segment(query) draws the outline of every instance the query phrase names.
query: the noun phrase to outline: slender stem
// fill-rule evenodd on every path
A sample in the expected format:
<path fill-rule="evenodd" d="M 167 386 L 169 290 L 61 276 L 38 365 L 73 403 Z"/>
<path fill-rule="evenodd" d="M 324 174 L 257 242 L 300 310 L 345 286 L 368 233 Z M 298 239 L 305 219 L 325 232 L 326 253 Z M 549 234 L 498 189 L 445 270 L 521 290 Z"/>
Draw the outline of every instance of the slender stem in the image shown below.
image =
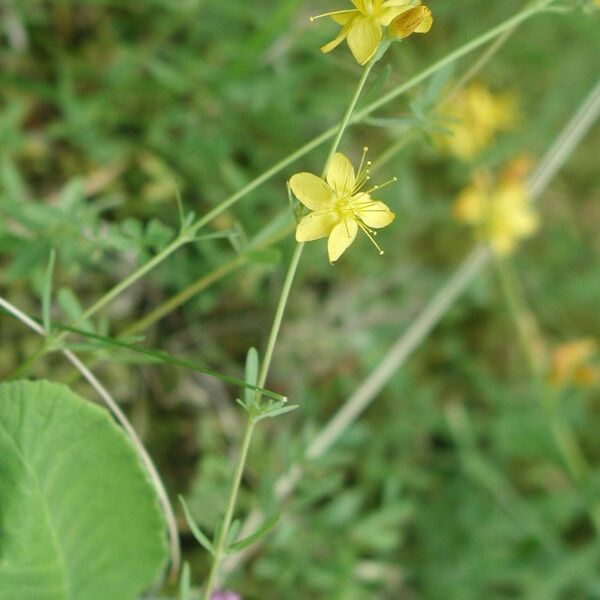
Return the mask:
<path fill-rule="evenodd" d="M 242 478 L 255 424 L 255 415 L 252 408 L 247 420 L 237 462 L 235 468 L 234 474 L 223 522 L 220 528 L 210 572 L 206 583 L 203 596 L 204 600 L 211 600 L 213 590 L 216 586 L 219 569 L 225 550 L 225 546 L 234 512 L 241 481 Z"/>
<path fill-rule="evenodd" d="M 376 61 L 371 60 L 364 69 L 354 94 L 343 117 L 333 142 L 330 149 L 322 171 L 322 176 L 325 176 L 332 158 L 339 146 L 342 137 L 349 123 L 361 93 L 368 77 Z"/>
<path fill-rule="evenodd" d="M 224 556 L 225 546 L 233 518 L 242 476 L 244 471 L 253 432 L 260 409 L 261 393 L 256 393 L 252 407 L 248 411 L 248 416 L 232 482 L 223 523 L 219 530 L 211 567 L 203 595 L 203 600 L 210 600 L 218 579 L 219 569 Z M 257 386 L 261 387 L 267 379 L 276 343 L 294 279 L 305 244 L 298 242 L 292 256 L 284 282 L 271 328 L 264 356 L 257 379 Z M 325 162 L 322 174 L 324 176 L 331 160 L 337 150 L 342 137 L 350 121 L 353 112 L 375 61 L 370 61 L 364 69 L 353 96 L 343 117 Z"/>

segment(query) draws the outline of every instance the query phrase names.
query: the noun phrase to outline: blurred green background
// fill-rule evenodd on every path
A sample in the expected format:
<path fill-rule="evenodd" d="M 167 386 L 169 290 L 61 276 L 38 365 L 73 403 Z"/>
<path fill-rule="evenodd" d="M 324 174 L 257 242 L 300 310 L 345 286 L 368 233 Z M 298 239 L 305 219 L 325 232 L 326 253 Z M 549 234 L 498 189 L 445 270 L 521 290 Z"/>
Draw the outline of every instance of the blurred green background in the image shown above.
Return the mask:
<path fill-rule="evenodd" d="M 68 321 L 166 244 L 177 231 L 176 187 L 188 209 L 200 215 L 341 118 L 360 73 L 345 46 L 324 57 L 317 49 L 337 31 L 327 19 L 310 24 L 309 15 L 340 7 L 341 2 L 172 0 L 3 0 L 0 57 L 0 285 L 2 294 L 30 314 L 39 315 L 41 281 L 51 247 L 57 250 L 55 319 Z M 600 499 L 600 386 L 566 383 L 556 392 L 559 418 L 574 431 L 592 469 L 582 482 L 574 482 L 562 460 L 547 416 L 527 369 L 493 268 L 484 272 L 363 415 L 327 454 L 309 465 L 297 489 L 282 508 L 285 516 L 265 543 L 227 582 L 247 600 L 304 599 L 600 599 L 600 544 L 587 509 Z M 452 202 L 477 165 L 497 171 L 518 153 L 540 157 L 596 82 L 600 60 L 600 14 L 542 15 L 523 24 L 479 76 L 492 90 L 516 94 L 522 117 L 516 130 L 503 135 L 472 165 L 442 154 L 422 133 L 376 175 L 400 180 L 381 194 L 398 217 L 379 237 L 386 251 L 382 258 L 361 238 L 333 268 L 320 241 L 307 245 L 278 345 L 269 386 L 301 405 L 297 411 L 259 426 L 251 454 L 238 514 L 260 507 L 269 514 L 277 509 L 271 490 L 276 478 L 300 458 L 311 439 L 371 371 L 474 244 L 466 231 L 452 219 Z M 95 361 L 95 372 L 125 407 L 156 461 L 173 497 L 184 494 L 197 521 L 209 532 L 223 509 L 244 416 L 234 402 L 238 390 L 186 371 L 135 362 L 130 355 L 78 347 Z M 540 352 L 547 354 L 567 341 L 600 337 L 600 181 L 598 157 L 600 127 L 594 128 L 541 199 L 542 229 L 511 261 L 538 325 Z M 240 377 L 248 347 L 263 348 L 293 243 L 291 233 L 269 250 L 249 253 L 239 266 L 143 332 L 145 343 Z M 292 223 L 284 181 L 298 170 L 320 171 L 327 149 L 322 147 L 264 184 L 211 224 L 210 231 L 234 231 L 229 239 L 209 239 L 184 248 L 114 302 L 92 325 L 98 331 L 117 335 L 177 292 L 234 259 L 261 230 Z M 432 32 L 393 46 L 385 59 L 392 67 L 386 90 L 516 12 L 524 1 L 431 0 L 435 21 Z M 18 322 L 0 316 L 0 370 L 6 375 L 40 345 Z M 359 125 L 346 135 L 340 149 L 357 160 L 365 143 L 373 159 L 407 132 L 402 128 Z M 33 375 L 71 383 L 89 398 L 93 396 L 58 355 L 37 362 Z M 184 551 L 198 585 L 207 573 L 208 560 L 181 520 Z M 382 111 L 389 116 L 414 118 L 411 109 L 428 92 L 426 83 Z M 454 66 L 458 78 L 477 57 L 471 55 Z M 382 93 L 374 83 L 365 101 Z"/>

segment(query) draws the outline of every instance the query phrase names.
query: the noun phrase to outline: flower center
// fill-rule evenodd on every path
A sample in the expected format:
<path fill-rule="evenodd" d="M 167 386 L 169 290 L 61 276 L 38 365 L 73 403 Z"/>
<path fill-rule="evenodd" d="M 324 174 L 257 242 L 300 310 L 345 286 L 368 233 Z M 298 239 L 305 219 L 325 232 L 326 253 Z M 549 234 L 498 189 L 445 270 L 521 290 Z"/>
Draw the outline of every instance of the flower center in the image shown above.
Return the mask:
<path fill-rule="evenodd" d="M 367 16 L 371 16 L 374 14 L 375 10 L 374 4 L 373 0 L 364 0 L 363 3 L 363 13 Z"/>

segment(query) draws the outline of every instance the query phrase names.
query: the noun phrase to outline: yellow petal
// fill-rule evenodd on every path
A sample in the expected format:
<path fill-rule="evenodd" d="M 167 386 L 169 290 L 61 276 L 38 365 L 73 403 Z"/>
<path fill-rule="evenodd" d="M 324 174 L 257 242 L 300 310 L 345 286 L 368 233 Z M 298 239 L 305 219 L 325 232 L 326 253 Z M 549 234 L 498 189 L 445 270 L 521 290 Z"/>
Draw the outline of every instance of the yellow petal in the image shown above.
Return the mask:
<path fill-rule="evenodd" d="M 382 202 L 378 201 L 372 201 L 366 206 L 355 211 L 366 226 L 373 228 L 381 228 L 387 226 L 394 220 L 395 216 L 388 206 Z"/>
<path fill-rule="evenodd" d="M 421 5 L 405 11 L 394 19 L 390 24 L 389 31 L 391 36 L 400 39 L 406 38 L 415 32 L 422 33 L 428 32 L 431 28 L 433 21 L 430 9 L 428 7 Z"/>
<path fill-rule="evenodd" d="M 302 218 L 297 226 L 296 233 L 296 241 L 301 242 L 308 242 L 328 236 L 334 227 L 339 221 L 339 216 L 332 211 L 325 213 L 320 213 L 314 212 Z"/>
<path fill-rule="evenodd" d="M 321 209 L 328 204 L 332 197 L 332 191 L 325 181 L 313 174 L 307 172 L 303 172 L 294 175 L 290 178 L 289 183 L 291 190 L 301 203 L 311 210 L 317 210 Z"/>
<path fill-rule="evenodd" d="M 337 13 L 339 14 L 330 14 L 331 18 L 337 23 L 341 25 L 345 25 L 352 19 L 356 16 L 360 14 L 358 10 L 348 10 L 348 11 Z"/>
<path fill-rule="evenodd" d="M 327 182 L 332 190 L 334 190 L 338 196 L 343 196 L 352 192 L 355 184 L 355 170 L 348 158 L 340 152 L 334 154 L 330 162 L 326 175 Z"/>
<path fill-rule="evenodd" d="M 408 9 L 412 7 L 416 4 L 421 4 L 420 0 L 416 3 L 409 0 L 385 0 L 382 4 L 383 8 L 394 7 L 404 7 Z"/>
<path fill-rule="evenodd" d="M 410 9 L 411 5 L 403 4 L 399 6 L 386 6 L 384 2 L 384 8 L 378 16 L 378 21 L 381 25 L 385 26 L 389 26 L 392 20 L 404 12 Z"/>
<path fill-rule="evenodd" d="M 342 254 L 352 243 L 356 237 L 358 226 L 354 220 L 346 217 L 342 222 L 338 223 L 332 230 L 328 240 L 328 254 L 330 262 L 336 262 Z"/>
<path fill-rule="evenodd" d="M 526 209 L 519 212 L 514 215 L 513 223 L 513 227 L 516 235 L 520 237 L 529 237 L 537 231 L 539 227 L 539 220 L 538 215 L 528 207 Z"/>
<path fill-rule="evenodd" d="M 350 23 L 351 27 L 347 37 L 349 46 L 355 59 L 362 65 L 366 64 L 372 57 L 376 51 L 382 38 L 382 32 L 381 27 L 375 19 L 357 17 Z"/>
<path fill-rule="evenodd" d="M 347 36 L 353 24 L 354 20 L 349 20 L 344 26 L 336 38 L 328 43 L 322 46 L 319 50 L 323 53 L 327 53 L 331 51 L 339 45 Z"/>
<path fill-rule="evenodd" d="M 433 18 L 430 9 L 424 6 L 425 11 L 425 15 L 419 26 L 415 30 L 416 33 L 425 33 L 429 32 L 432 26 L 433 22 Z"/>

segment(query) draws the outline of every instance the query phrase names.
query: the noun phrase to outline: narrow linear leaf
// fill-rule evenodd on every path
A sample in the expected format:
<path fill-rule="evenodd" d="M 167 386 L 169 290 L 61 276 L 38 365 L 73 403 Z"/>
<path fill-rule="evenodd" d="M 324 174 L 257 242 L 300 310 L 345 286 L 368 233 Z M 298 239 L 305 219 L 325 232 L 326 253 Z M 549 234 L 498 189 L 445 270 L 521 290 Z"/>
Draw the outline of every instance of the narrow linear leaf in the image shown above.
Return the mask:
<path fill-rule="evenodd" d="M 260 540 L 275 526 L 281 517 L 283 513 L 276 513 L 268 519 L 252 534 L 230 546 L 228 549 L 228 553 L 238 552 Z"/>
<path fill-rule="evenodd" d="M 229 532 L 227 537 L 226 544 L 229 545 L 233 543 L 238 534 L 240 530 L 241 525 L 241 521 L 235 518 L 231 524 Z"/>
<path fill-rule="evenodd" d="M 178 211 L 180 226 L 180 231 L 183 231 L 185 227 L 185 213 L 183 203 L 180 192 L 179 186 L 175 185 L 175 194 Z"/>
<path fill-rule="evenodd" d="M 230 239 L 233 237 L 239 237 L 240 233 L 239 229 L 235 228 L 231 228 L 224 230 L 207 234 L 199 235 L 194 237 L 194 242 L 199 242 L 216 239 Z"/>
<path fill-rule="evenodd" d="M 185 562 L 182 571 L 180 579 L 179 594 L 180 600 L 190 600 L 191 578 L 189 563 Z"/>
<path fill-rule="evenodd" d="M 185 517 L 191 532 L 202 547 L 206 550 L 212 555 L 214 555 L 214 549 L 212 543 L 209 539 L 201 530 L 194 520 L 183 497 L 179 496 L 180 503 L 181 503 L 183 508 Z"/>
<path fill-rule="evenodd" d="M 298 408 L 298 405 L 291 405 L 277 408 L 260 415 L 256 417 L 256 421 L 258 421 L 267 418 L 273 418 L 292 411 Z"/>
<path fill-rule="evenodd" d="M 42 296 L 42 322 L 44 331 L 48 334 L 50 333 L 51 325 L 51 318 L 50 318 L 52 294 L 53 278 L 56 256 L 55 248 L 51 248 L 48 263 L 43 279 Z"/>
<path fill-rule="evenodd" d="M 278 401 L 286 401 L 286 397 L 282 395 L 264 388 L 260 388 L 236 377 L 226 375 L 215 370 L 200 366 L 188 360 L 176 357 L 162 351 L 143 347 L 116 339 L 103 336 L 76 328 L 60 323 L 54 322 L 52 326 L 67 331 L 98 342 L 109 347 L 114 347 L 123 348 L 156 359 L 157 361 L 181 367 L 212 376 L 221 380 L 241 387 L 246 388 Z"/>
<path fill-rule="evenodd" d="M 258 378 L 259 364 L 259 356 L 257 350 L 252 346 L 248 351 L 245 366 L 245 382 L 251 385 L 256 386 Z M 244 392 L 244 399 L 246 408 L 249 409 L 254 400 L 255 392 L 245 389 Z"/>

